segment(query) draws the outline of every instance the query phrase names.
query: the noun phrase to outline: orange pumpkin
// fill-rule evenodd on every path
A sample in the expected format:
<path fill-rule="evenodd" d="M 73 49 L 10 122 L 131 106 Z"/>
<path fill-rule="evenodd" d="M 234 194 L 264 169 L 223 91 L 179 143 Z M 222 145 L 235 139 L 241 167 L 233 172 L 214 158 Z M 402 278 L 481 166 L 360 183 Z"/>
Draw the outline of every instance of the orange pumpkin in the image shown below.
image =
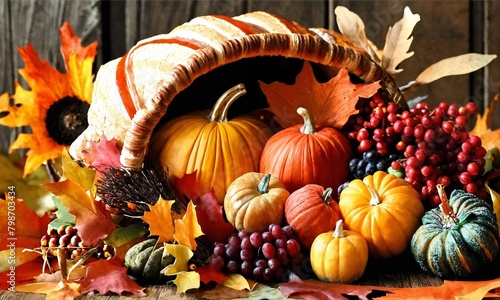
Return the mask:
<path fill-rule="evenodd" d="M 249 172 L 258 170 L 260 157 L 266 142 L 272 134 L 270 128 L 262 121 L 254 117 L 246 116 L 238 116 L 229 121 L 227 117 L 228 109 L 233 102 L 246 92 L 244 85 L 240 84 L 229 90 L 218 99 L 210 113 L 206 111 L 199 111 L 178 117 L 166 123 L 151 139 L 149 156 L 154 159 L 158 159 L 167 165 L 170 177 L 180 178 L 186 174 L 195 172 L 201 194 L 209 192 L 213 187 L 218 203 L 222 205 L 227 188 L 237 177 Z"/>
<path fill-rule="evenodd" d="M 283 183 L 288 191 L 292 192 L 308 184 L 316 184 L 331 187 L 336 191 L 338 186 L 347 180 L 349 172 L 348 165 L 351 155 L 351 148 L 348 140 L 339 131 L 330 127 L 316 128 L 314 123 L 312 114 L 305 108 L 298 108 L 296 112 L 303 117 L 305 123 L 283 129 L 271 137 L 265 145 L 260 162 L 260 173 L 270 173 L 278 177 Z"/>
<path fill-rule="evenodd" d="M 338 204 L 332 199 L 331 195 L 333 188 L 325 188 L 319 185 L 313 184 L 308 184 L 292 193 L 285 203 L 285 216 L 288 223 L 293 228 L 302 247 L 309 249 L 316 237 L 320 234 L 328 231 L 335 227 L 337 221 L 342 218 Z"/>
<path fill-rule="evenodd" d="M 403 253 L 408 246 L 413 235 L 419 226 L 424 212 L 424 208 L 418 193 L 408 182 L 393 175 L 382 171 L 377 171 L 373 175 L 369 175 L 361 179 L 354 179 L 340 194 L 339 206 L 347 228 L 361 234 L 367 242 L 371 257 L 386 259 Z"/>

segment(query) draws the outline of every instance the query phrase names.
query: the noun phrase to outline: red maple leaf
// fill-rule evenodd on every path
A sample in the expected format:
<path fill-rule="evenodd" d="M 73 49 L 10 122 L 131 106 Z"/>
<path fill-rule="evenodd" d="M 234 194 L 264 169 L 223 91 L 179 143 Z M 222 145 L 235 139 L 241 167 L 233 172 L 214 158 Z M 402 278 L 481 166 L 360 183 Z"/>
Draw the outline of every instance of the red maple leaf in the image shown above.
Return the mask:
<path fill-rule="evenodd" d="M 96 244 L 99 240 L 103 239 L 110 233 L 114 231 L 116 227 L 109 212 L 102 201 L 97 201 L 91 196 L 79 185 L 70 180 L 66 180 L 54 183 L 46 183 L 45 185 L 49 191 L 58 196 L 60 201 L 69 209 L 69 212 L 75 216 L 75 226 L 78 230 L 78 234 L 85 245 L 92 246 Z"/>
<path fill-rule="evenodd" d="M 85 161 L 90 165 L 90 167 L 95 169 L 99 172 L 103 172 L 110 167 L 114 167 L 121 168 L 120 159 L 120 151 L 117 147 L 115 138 L 108 140 L 103 134 L 98 142 L 91 142 L 90 148 L 84 152 Z"/>
<path fill-rule="evenodd" d="M 140 296 L 145 296 L 144 289 L 127 276 L 127 268 L 123 266 L 121 261 L 116 258 L 113 258 L 108 260 L 98 260 L 88 265 L 87 275 L 80 285 L 79 292 L 83 294 L 93 291 L 97 291 L 102 295 L 111 292 L 121 295 L 125 292 Z"/>
<path fill-rule="evenodd" d="M 219 284 L 228 279 L 227 275 L 221 272 L 216 270 L 211 264 L 207 264 L 199 267 L 195 271 L 198 272 L 200 276 L 200 281 L 206 284 L 210 282 L 214 282 L 219 283 Z"/>
<path fill-rule="evenodd" d="M 209 192 L 200 197 L 196 197 L 193 202 L 196 206 L 196 212 L 199 224 L 206 236 L 212 244 L 216 242 L 225 242 L 234 231 L 234 227 L 223 218 L 223 207 L 219 205 L 216 199 L 214 190 L 213 189 Z"/>
<path fill-rule="evenodd" d="M 275 82 L 268 84 L 258 82 L 267 99 L 270 106 L 269 110 L 274 114 L 278 123 L 283 127 L 287 127 L 303 123 L 302 117 L 296 113 L 297 108 L 303 107 L 310 111 L 314 117 L 315 124 L 320 127 L 327 126 L 341 129 L 350 116 L 358 112 L 355 107 L 358 101 L 359 97 L 368 98 L 374 95 L 380 87 L 379 82 L 367 84 L 352 84 L 347 69 L 340 69 L 337 75 L 325 83 L 319 83 L 315 77 L 310 63 L 305 62 L 302 71 L 297 75 L 295 84 L 289 85 L 279 82 Z"/>
<path fill-rule="evenodd" d="M 196 171 L 185 175 L 181 178 L 174 178 L 173 184 L 181 194 L 191 199 L 196 206 L 196 212 L 199 223 L 206 237 L 211 243 L 218 242 L 225 242 L 230 235 L 234 232 L 234 227 L 223 218 L 223 207 L 217 203 L 213 189 L 209 193 L 201 194 L 200 192 L 198 183 L 196 179 Z"/>

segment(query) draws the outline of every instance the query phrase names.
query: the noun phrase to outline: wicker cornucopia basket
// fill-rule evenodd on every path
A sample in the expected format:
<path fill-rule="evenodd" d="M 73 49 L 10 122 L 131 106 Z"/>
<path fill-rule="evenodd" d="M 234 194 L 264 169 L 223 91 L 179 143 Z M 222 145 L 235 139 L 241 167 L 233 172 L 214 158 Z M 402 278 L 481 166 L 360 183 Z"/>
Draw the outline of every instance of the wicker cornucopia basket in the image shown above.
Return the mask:
<path fill-rule="evenodd" d="M 307 61 L 318 64 L 325 73 L 333 74 L 340 68 L 347 68 L 349 72 L 365 82 L 381 81 L 381 93 L 384 98 L 392 100 L 402 106 L 407 104 L 392 78 L 383 69 L 360 50 L 350 45 L 349 41 L 337 33 L 323 29 L 310 29 L 265 12 L 252 12 L 232 18 L 221 16 L 208 16 L 198 17 L 174 29 L 170 33 L 156 36 L 140 41 L 125 55 L 102 66 L 97 74 L 92 101 L 88 116 L 89 126 L 70 147 L 70 153 L 76 160 L 83 160 L 83 152 L 90 147 L 90 142 L 99 140 L 103 134 L 109 139 L 114 138 L 121 147 L 121 164 L 126 168 L 140 168 L 147 153 L 149 140 L 155 128 L 164 116 L 177 95 L 192 85 L 195 80 L 216 69 L 245 59 L 266 57 Z M 188 99 L 184 98 L 176 102 L 189 101 L 183 105 L 189 107 L 205 99 Z M 230 79 L 221 77 L 211 79 L 211 85 L 223 84 Z M 271 64 L 267 61 L 261 65 L 270 69 L 279 69 L 278 64 Z M 238 73 L 245 74 L 247 70 L 239 69 Z M 264 74 L 270 70 L 261 70 Z"/>

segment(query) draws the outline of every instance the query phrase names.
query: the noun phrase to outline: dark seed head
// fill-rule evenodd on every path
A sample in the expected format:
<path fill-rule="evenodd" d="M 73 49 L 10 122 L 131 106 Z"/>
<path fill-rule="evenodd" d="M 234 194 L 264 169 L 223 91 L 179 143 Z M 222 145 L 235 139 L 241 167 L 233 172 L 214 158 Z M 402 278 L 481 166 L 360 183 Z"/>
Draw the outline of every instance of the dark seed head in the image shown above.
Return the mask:
<path fill-rule="evenodd" d="M 49 136 L 60 145 L 70 145 L 88 126 L 87 114 L 90 106 L 87 102 L 81 100 L 75 97 L 64 97 L 51 105 L 47 111 L 45 122 L 46 128 Z"/>

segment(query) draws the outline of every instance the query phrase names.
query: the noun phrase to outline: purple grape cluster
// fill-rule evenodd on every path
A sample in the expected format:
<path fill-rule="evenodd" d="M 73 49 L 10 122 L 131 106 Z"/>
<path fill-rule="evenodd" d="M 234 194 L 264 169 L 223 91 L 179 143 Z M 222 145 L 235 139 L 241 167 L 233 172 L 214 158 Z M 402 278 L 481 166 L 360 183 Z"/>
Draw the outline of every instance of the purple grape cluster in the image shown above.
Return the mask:
<path fill-rule="evenodd" d="M 306 257 L 301 251 L 300 245 L 295 238 L 295 234 L 293 228 L 287 225 L 283 227 L 275 224 L 271 224 L 266 232 L 255 232 L 251 233 L 246 230 L 242 230 L 234 234 L 229 237 L 227 243 L 215 243 L 211 264 L 215 269 L 229 274 L 234 273 L 238 273 L 248 278 L 261 282 L 281 282 L 286 274 L 286 270 L 293 266 L 300 266 Z"/>

